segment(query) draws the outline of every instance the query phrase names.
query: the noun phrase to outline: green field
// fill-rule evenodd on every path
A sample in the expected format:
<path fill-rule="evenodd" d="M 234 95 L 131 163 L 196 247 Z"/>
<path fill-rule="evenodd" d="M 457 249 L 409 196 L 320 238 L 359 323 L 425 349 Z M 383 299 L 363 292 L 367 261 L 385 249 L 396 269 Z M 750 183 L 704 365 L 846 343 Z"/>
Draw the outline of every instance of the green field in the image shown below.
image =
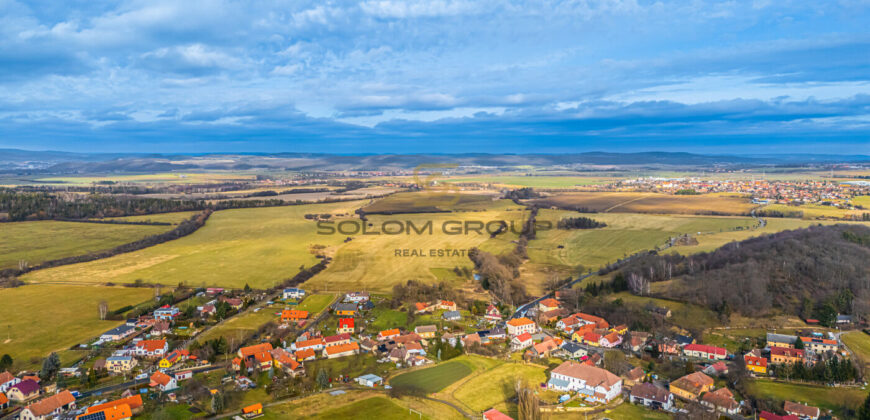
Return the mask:
<path fill-rule="evenodd" d="M 459 177 L 444 179 L 440 181 L 453 184 L 465 183 L 492 184 L 499 186 L 517 187 L 550 188 L 556 189 L 595 185 L 602 185 L 614 182 L 621 178 L 594 177 L 576 176 L 522 176 L 500 175 L 492 175 L 494 176 L 471 177 Z"/>
<path fill-rule="evenodd" d="M 867 372 L 867 368 L 870 367 L 870 336 L 862 331 L 851 331 L 842 334 L 840 337 L 842 341 L 863 363 L 865 367 L 865 372 Z"/>
<path fill-rule="evenodd" d="M 117 217 L 109 217 L 101 219 L 94 219 L 97 220 L 116 220 L 134 222 L 148 222 L 169 223 L 176 225 L 181 222 L 189 219 L 200 212 L 196 211 L 188 211 L 186 212 L 176 212 L 152 214 Z"/>
<path fill-rule="evenodd" d="M 28 285 L 15 288 L 0 289 L 0 354 L 9 354 L 17 361 L 31 367 L 28 360 L 34 357 L 43 358 L 51 352 L 64 350 L 75 344 L 84 343 L 104 332 L 121 324 L 121 321 L 100 321 L 98 314 L 99 301 L 107 301 L 110 311 L 129 305 L 135 305 L 153 297 L 154 291 L 149 288 L 135 288 L 59 285 Z"/>
<path fill-rule="evenodd" d="M 517 363 L 506 363 L 473 376 L 453 392 L 453 397 L 471 409 L 478 412 L 486 410 L 515 396 L 515 384 L 518 379 L 525 379 L 534 387 L 548 379 L 543 366 Z"/>
<path fill-rule="evenodd" d="M 422 417 L 415 413 L 411 413 L 406 409 L 383 397 L 373 397 L 337 408 L 321 412 L 311 418 L 318 419 L 347 419 L 351 418 L 365 420 L 394 420 L 419 419 Z"/>
<path fill-rule="evenodd" d="M 218 338 L 222 336 L 229 340 L 233 339 L 237 342 L 256 330 L 261 326 L 271 321 L 276 323 L 280 323 L 280 315 L 276 314 L 284 307 L 274 306 L 264 308 L 257 312 L 250 310 L 242 314 L 226 320 L 222 324 L 212 328 L 196 337 L 197 341 L 201 343 L 211 339 Z"/>
<path fill-rule="evenodd" d="M 321 312 L 335 299 L 335 295 L 321 294 L 307 295 L 302 302 L 296 309 L 307 311 L 312 316 Z"/>
<path fill-rule="evenodd" d="M 440 212 L 459 210 L 483 210 L 491 208 L 495 202 L 500 202 L 501 206 L 518 207 L 508 200 L 496 200 L 496 196 L 488 194 L 474 194 L 445 191 L 432 190 L 420 192 L 405 192 L 393 194 L 378 200 L 363 208 L 367 213 L 398 214 L 403 213 Z"/>
<path fill-rule="evenodd" d="M 100 283 L 133 283 L 137 278 L 149 282 L 173 285 L 183 282 L 192 286 L 216 286 L 240 288 L 247 284 L 253 287 L 269 287 L 296 274 L 301 265 L 311 266 L 319 261 L 309 247 L 313 244 L 332 245 L 340 244 L 345 237 L 340 235 L 319 235 L 315 222 L 303 218 L 305 214 L 318 213 L 346 214 L 353 211 L 360 202 L 343 202 L 280 207 L 224 210 L 213 213 L 205 226 L 185 237 L 141 250 L 101 260 L 32 272 L 21 278 L 27 282 Z"/>
<path fill-rule="evenodd" d="M 472 373 L 471 367 L 461 361 L 451 361 L 436 366 L 399 375 L 389 381 L 391 386 L 398 389 L 417 390 L 421 390 L 428 394 L 440 391 L 447 386 L 467 376 Z"/>
<path fill-rule="evenodd" d="M 734 195 L 718 194 L 688 195 L 676 195 L 641 192 L 568 192 L 530 201 L 544 207 L 555 207 L 568 209 L 583 208 L 602 213 L 641 213 L 664 214 L 714 214 L 747 215 L 756 205 L 752 204 L 748 198 Z"/>
<path fill-rule="evenodd" d="M 644 296 L 638 296 L 634 295 L 629 292 L 621 292 L 607 296 L 611 299 L 622 299 L 623 302 L 637 305 L 643 307 L 649 302 L 661 307 L 666 307 L 671 310 L 672 314 L 670 321 L 679 326 L 686 329 L 693 328 L 702 329 L 711 327 L 721 324 L 716 314 L 707 308 L 689 303 L 684 303 L 671 300 L 653 298 Z"/>
<path fill-rule="evenodd" d="M 755 380 L 749 384 L 749 391 L 755 398 L 782 401 L 790 400 L 800 402 L 823 409 L 832 410 L 835 414 L 842 415 L 845 407 L 856 409 L 862 404 L 868 392 L 857 388 L 839 388 L 811 385 L 785 383 L 766 380 Z"/>
<path fill-rule="evenodd" d="M 123 225 L 52 221 L 28 221 L 20 222 L 3 223 L 0 228 L 0 269 L 18 267 L 19 261 L 26 261 L 31 267 L 46 261 L 108 250 L 120 245 L 136 241 L 148 236 L 162 233 L 171 230 L 172 226 Z"/>

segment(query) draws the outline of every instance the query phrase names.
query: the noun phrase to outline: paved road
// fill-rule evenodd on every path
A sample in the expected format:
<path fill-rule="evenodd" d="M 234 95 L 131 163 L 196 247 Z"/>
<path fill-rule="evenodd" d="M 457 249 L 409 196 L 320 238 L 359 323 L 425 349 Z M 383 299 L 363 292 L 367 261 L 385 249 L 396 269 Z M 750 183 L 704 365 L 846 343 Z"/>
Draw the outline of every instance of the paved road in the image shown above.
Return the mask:
<path fill-rule="evenodd" d="M 79 399 L 85 398 L 94 395 L 99 395 L 104 393 L 117 391 L 129 388 L 134 386 L 146 384 L 150 382 L 150 378 L 129 381 L 119 384 L 117 384 L 83 392 L 81 394 L 78 398 Z M 195 373 L 200 373 L 207 372 L 223 368 L 223 364 L 215 364 L 209 366 L 189 369 Z"/>

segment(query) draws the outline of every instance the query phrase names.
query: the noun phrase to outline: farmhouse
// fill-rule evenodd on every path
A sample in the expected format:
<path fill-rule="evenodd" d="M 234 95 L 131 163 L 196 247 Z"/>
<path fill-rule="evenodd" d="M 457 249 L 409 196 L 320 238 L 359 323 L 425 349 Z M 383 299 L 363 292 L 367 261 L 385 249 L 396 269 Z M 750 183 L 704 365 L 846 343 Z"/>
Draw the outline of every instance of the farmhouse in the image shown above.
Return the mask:
<path fill-rule="evenodd" d="M 711 360 L 724 360 L 727 356 L 727 350 L 723 348 L 700 344 L 689 344 L 683 347 L 683 354 L 688 357 L 694 357 Z"/>
<path fill-rule="evenodd" d="M 359 353 L 359 346 L 355 341 L 350 343 L 340 345 L 327 347 L 324 351 L 324 355 L 328 358 L 335 358 L 347 356 Z"/>
<path fill-rule="evenodd" d="M 282 293 L 283 299 L 300 299 L 305 297 L 306 291 L 302 289 L 298 288 L 285 288 Z"/>
<path fill-rule="evenodd" d="M 802 404 L 790 401 L 785 401 L 783 409 L 787 414 L 796 416 L 803 419 L 815 420 L 819 418 L 820 414 L 820 409 L 817 407 L 809 406 Z"/>
<path fill-rule="evenodd" d="M 670 383 L 670 391 L 679 397 L 691 400 L 697 400 L 702 393 L 710 391 L 714 384 L 714 380 L 708 376 L 701 372 L 694 372 L 694 373 L 686 375 Z"/>
<path fill-rule="evenodd" d="M 531 320 L 527 318 L 524 317 L 512 319 L 506 323 L 507 327 L 507 331 L 510 336 L 514 337 L 524 333 L 529 333 L 531 334 L 537 332 L 537 325 Z"/>
<path fill-rule="evenodd" d="M 119 341 L 135 333 L 136 331 L 135 327 L 130 326 L 126 325 L 122 325 L 108 331 L 104 333 L 100 336 L 100 340 L 105 341 L 103 342 Z"/>
<path fill-rule="evenodd" d="M 770 347 L 770 357 L 771 363 L 778 364 L 803 362 L 805 355 L 804 350 L 785 347 Z"/>
<path fill-rule="evenodd" d="M 25 407 L 21 412 L 18 418 L 21 420 L 43 420 L 53 418 L 66 411 L 75 408 L 75 398 L 67 389 L 56 394 L 33 403 Z"/>
<path fill-rule="evenodd" d="M 605 403 L 612 400 L 621 394 L 622 386 L 622 379 L 608 371 L 600 368 L 570 361 L 566 361 L 554 369 L 547 384 L 548 388 L 563 391 L 575 391 L 584 396 L 585 400 L 596 402 Z"/>
<path fill-rule="evenodd" d="M 130 356 L 111 356 L 106 359 L 106 368 L 109 372 L 116 373 L 122 373 L 131 371 L 137 364 L 137 360 Z"/>
<path fill-rule="evenodd" d="M 674 404 L 674 398 L 672 393 L 662 388 L 657 387 L 651 383 L 642 383 L 632 387 L 630 395 L 630 402 L 636 404 L 642 405 L 648 408 L 655 409 L 669 410 L 673 408 Z"/>

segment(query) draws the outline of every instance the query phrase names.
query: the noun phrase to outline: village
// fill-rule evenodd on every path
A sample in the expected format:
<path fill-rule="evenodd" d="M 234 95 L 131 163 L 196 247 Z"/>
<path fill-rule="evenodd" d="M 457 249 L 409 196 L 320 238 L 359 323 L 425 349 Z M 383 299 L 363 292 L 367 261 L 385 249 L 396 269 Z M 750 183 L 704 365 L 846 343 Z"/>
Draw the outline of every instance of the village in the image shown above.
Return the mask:
<path fill-rule="evenodd" d="M 3 418 L 36 419 L 128 419 L 155 406 L 189 403 L 205 398 L 216 415 L 225 409 L 224 392 L 246 393 L 259 388 L 277 389 L 276 383 L 311 382 L 294 396 L 335 387 L 392 390 L 389 380 L 405 370 L 435 365 L 462 354 L 476 354 L 517 363 L 548 365 L 548 380 L 535 385 L 537 391 L 558 397 L 545 406 L 546 410 L 594 413 L 626 403 L 671 414 L 716 413 L 734 418 L 753 417 L 767 420 L 824 418 L 824 411 L 797 401 L 786 401 L 777 414 L 770 411 L 755 412 L 737 399 L 728 379 L 736 370 L 753 377 L 774 377 L 781 381 L 804 378 L 820 368 L 832 384 L 856 379 L 849 352 L 833 333 L 818 333 L 816 320 L 806 320 L 809 329 L 795 336 L 768 332 L 765 343 L 737 354 L 717 346 L 700 343 L 687 334 L 664 335 L 632 330 L 624 324 L 614 325 L 594 314 L 568 311 L 557 297 L 543 298 L 520 314 L 501 304 L 474 301 L 461 308 L 455 301 L 440 299 L 410 303 L 399 309 L 415 320 L 411 329 L 408 323 L 388 325 L 381 319 L 391 303 L 386 296 L 359 291 L 339 294 L 317 314 L 297 308 L 310 297 L 302 288 L 284 288 L 274 302 L 263 292 L 211 288 L 192 291 L 189 297 L 203 303 L 192 310 L 167 303 L 100 335 L 90 346 L 102 349 L 91 363 L 67 368 L 54 367 L 55 372 L 36 372 L 0 373 L 0 408 Z M 224 337 L 198 343 L 192 335 L 180 341 L 178 332 L 191 329 L 202 332 L 226 320 L 267 310 L 275 327 L 236 343 L 227 343 Z M 245 418 L 259 417 L 265 410 L 261 402 L 250 401 L 238 413 Z M 655 367 L 666 363 L 683 369 L 681 374 L 664 374 Z M 667 308 L 649 307 L 648 317 L 671 317 Z M 511 418 L 493 407 L 482 414 L 486 419 Z M 851 327 L 851 316 L 838 316 L 837 326 Z M 198 395 L 186 383 L 203 388 L 205 395 Z M 337 372 L 335 362 L 352 359 Z"/>

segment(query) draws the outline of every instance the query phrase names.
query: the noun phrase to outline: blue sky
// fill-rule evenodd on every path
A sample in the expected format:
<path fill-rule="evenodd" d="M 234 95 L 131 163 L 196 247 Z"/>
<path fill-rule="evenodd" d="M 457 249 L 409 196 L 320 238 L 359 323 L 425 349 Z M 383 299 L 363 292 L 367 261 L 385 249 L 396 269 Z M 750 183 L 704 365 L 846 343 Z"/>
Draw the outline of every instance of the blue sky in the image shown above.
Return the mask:
<path fill-rule="evenodd" d="M 706 153 L 870 153 L 870 0 L 643 1 L 601 0 L 512 2 L 491 0 L 258 1 L 253 3 L 210 1 L 0 1 L 0 147 L 81 151 L 182 152 L 541 152 L 676 150 Z"/>

